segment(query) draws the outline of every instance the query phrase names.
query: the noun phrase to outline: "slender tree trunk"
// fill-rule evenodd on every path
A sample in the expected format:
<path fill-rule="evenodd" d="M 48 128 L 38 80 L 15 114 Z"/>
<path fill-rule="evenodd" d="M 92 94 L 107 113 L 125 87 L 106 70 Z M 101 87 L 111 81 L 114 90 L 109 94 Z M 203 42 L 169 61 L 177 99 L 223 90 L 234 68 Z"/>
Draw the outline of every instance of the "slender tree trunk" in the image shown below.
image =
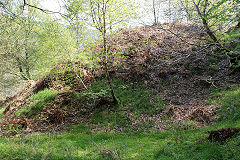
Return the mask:
<path fill-rule="evenodd" d="M 27 25 L 25 29 L 25 41 L 24 45 L 25 51 L 25 61 L 24 66 L 25 70 L 25 74 L 28 79 L 31 79 L 30 71 L 29 58 L 30 58 L 28 46 L 29 45 L 28 43 L 28 39 L 30 35 L 31 29 L 31 28 L 30 12 L 31 12 L 27 7 L 27 13 L 28 11 L 27 18 Z"/>
<path fill-rule="evenodd" d="M 153 7 L 154 21 L 154 25 L 158 24 L 157 23 L 156 10 L 155 6 L 156 8 L 155 4 L 155 0 L 153 0 Z"/>
<path fill-rule="evenodd" d="M 171 0 L 168 0 L 168 6 L 169 18 L 169 24 L 171 21 Z"/>
<path fill-rule="evenodd" d="M 190 12 L 189 11 L 189 7 L 188 0 L 185 0 L 184 2 L 181 0 L 180 1 L 180 2 L 183 8 L 186 15 L 186 19 L 188 23 L 189 22 L 191 18 Z"/>
<path fill-rule="evenodd" d="M 20 75 L 20 77 L 24 80 L 29 80 L 27 76 L 26 77 L 23 70 L 23 66 L 21 61 L 17 56 L 16 60 L 17 62 Z"/>
<path fill-rule="evenodd" d="M 189 9 L 188 0 L 185 0 L 186 5 L 185 10 L 185 11 L 187 15 L 187 22 L 191 21 L 190 20 L 190 14 L 188 10 Z"/>
<path fill-rule="evenodd" d="M 199 4 L 196 4 L 194 0 L 192 0 L 194 4 L 197 11 L 198 15 L 201 19 L 204 27 L 205 28 L 207 33 L 213 41 L 218 43 L 218 40 L 214 34 L 211 30 L 207 22 L 207 20 L 203 17 L 201 10 L 200 12 Z M 204 11 L 205 12 L 206 12 L 206 4 L 208 0 L 205 0 L 205 4 Z M 204 12 L 203 15 L 204 14 L 205 14 Z"/>
<path fill-rule="evenodd" d="M 103 57 L 105 62 L 104 63 L 104 64 L 106 75 L 107 82 L 111 91 L 111 93 L 113 100 L 114 103 L 118 103 L 118 101 L 113 88 L 111 78 L 109 73 L 108 66 L 107 61 L 108 63 L 107 54 L 107 48 L 106 33 L 106 4 L 104 0 L 103 7 L 103 32 L 102 30 L 103 36 L 103 41 L 104 57 Z"/>

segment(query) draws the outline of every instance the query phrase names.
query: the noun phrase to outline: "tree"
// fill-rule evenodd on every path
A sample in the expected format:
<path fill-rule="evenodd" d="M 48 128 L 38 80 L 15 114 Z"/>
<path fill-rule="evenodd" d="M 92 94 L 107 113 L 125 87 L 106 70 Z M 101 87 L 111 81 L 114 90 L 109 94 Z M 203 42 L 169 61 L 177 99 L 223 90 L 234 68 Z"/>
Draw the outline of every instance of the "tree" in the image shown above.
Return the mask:
<path fill-rule="evenodd" d="M 200 8 L 201 0 L 198 1 L 198 3 L 194 2 L 196 1 L 194 0 L 191 1 L 193 2 L 196 9 L 198 15 L 202 21 L 202 23 L 204 27 L 205 28 L 207 33 L 213 41 L 218 43 L 218 40 L 214 34 L 214 33 L 210 28 L 209 24 L 207 20 L 207 12 L 208 0 L 204 0 L 203 8 L 201 12 Z"/>
<path fill-rule="evenodd" d="M 158 22 L 156 12 L 156 5 L 155 0 L 153 0 L 152 4 L 153 2 L 153 10 L 154 20 L 154 24 L 155 26 Z"/>
<path fill-rule="evenodd" d="M 27 80 L 31 79 L 30 71 L 31 67 L 31 57 L 34 53 L 33 52 L 35 46 L 33 29 L 36 27 L 36 22 L 35 24 L 34 19 L 36 15 L 35 11 L 31 9 L 27 9 L 24 13 L 17 9 L 18 4 L 8 2 L 8 6 L 6 3 L 5 7 L 8 7 L 8 11 L 15 15 L 14 17 L 6 13 L 2 13 L 1 18 L 2 22 L 1 29 L 2 27 L 1 34 L 0 32 L 2 38 L 1 43 L 3 47 L 0 50 L 2 54 L 2 56 L 9 60 L 12 60 L 15 64 L 17 68 L 18 72 L 14 73 L 23 79 L 23 80 Z M 10 67 L 7 71 L 8 72 L 10 71 Z"/>
<path fill-rule="evenodd" d="M 180 0 L 180 4 L 185 11 L 187 16 L 187 19 L 193 22 L 198 23 L 199 23 L 199 19 L 200 20 L 210 38 L 216 43 L 220 43 L 217 34 L 224 32 L 228 30 L 228 28 L 237 23 L 239 12 L 239 0 L 219 0 L 215 1 L 211 0 Z"/>
<path fill-rule="evenodd" d="M 69 27 L 72 31 L 75 36 L 75 39 L 77 48 L 83 47 L 85 45 L 84 41 L 86 40 L 85 34 L 89 31 L 88 27 L 86 25 L 86 21 L 88 21 L 88 17 L 86 16 L 84 12 L 88 9 L 88 5 L 87 0 L 64 0 L 64 7 L 66 11 L 65 15 L 62 17 L 69 23 Z"/>
<path fill-rule="evenodd" d="M 147 10 L 149 10 L 153 16 L 153 25 L 158 24 L 162 21 L 162 22 L 166 22 L 167 21 L 170 23 L 174 21 L 180 21 L 183 19 L 183 15 L 184 15 L 183 11 L 179 5 L 178 6 L 177 0 L 152 0 L 150 6 L 152 7 L 148 7 Z M 148 3 L 149 5 L 149 0 Z"/>
<path fill-rule="evenodd" d="M 0 66 L 1 64 L 0 73 L 1 78 L 0 84 L 1 90 L 8 90 L 10 84 L 13 85 L 23 81 L 28 80 L 36 79 L 50 71 L 53 66 L 61 61 L 70 54 L 74 53 L 75 47 L 74 49 L 73 40 L 67 28 L 61 24 L 56 20 L 54 20 L 50 17 L 40 12 L 36 9 L 32 7 L 25 6 L 23 11 L 23 9 L 21 1 L 1 1 L 2 3 L 4 2 L 4 8 L 0 8 L 0 37 L 1 35 L 0 44 Z M 30 2 L 33 4 L 38 4 L 33 1 Z"/>
<path fill-rule="evenodd" d="M 133 1 L 131 0 L 89 0 L 90 10 L 89 14 L 91 17 L 92 22 L 94 26 L 99 32 L 102 38 L 103 44 L 103 54 L 102 52 L 103 57 L 102 57 L 107 81 L 112 95 L 113 101 L 118 104 L 118 100 L 114 92 L 114 91 L 109 73 L 108 64 L 108 49 L 107 45 L 108 43 L 107 36 L 108 32 L 112 31 L 114 29 L 121 27 L 135 15 L 133 12 L 134 6 L 135 8 Z"/>

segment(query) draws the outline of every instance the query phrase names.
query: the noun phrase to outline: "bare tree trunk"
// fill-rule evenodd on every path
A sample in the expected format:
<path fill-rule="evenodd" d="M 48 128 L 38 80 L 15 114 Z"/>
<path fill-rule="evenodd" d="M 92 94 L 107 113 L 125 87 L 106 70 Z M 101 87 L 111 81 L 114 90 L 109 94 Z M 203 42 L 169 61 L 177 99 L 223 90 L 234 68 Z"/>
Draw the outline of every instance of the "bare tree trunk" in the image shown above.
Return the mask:
<path fill-rule="evenodd" d="M 189 9 L 188 0 L 185 0 L 186 6 L 185 11 L 187 15 L 187 22 L 191 21 L 190 20 L 190 14 L 188 10 Z"/>
<path fill-rule="evenodd" d="M 214 34 L 211 30 L 207 22 L 206 18 L 204 18 L 201 11 L 200 12 L 199 4 L 201 0 L 199 0 L 198 4 L 196 4 L 194 0 L 191 1 L 194 3 L 194 4 L 197 11 L 198 15 L 201 19 L 204 27 L 205 28 L 207 33 L 213 41 L 218 43 L 218 40 Z M 208 0 L 205 0 L 204 12 L 202 13 L 205 14 L 206 12 L 206 8 Z"/>
<path fill-rule="evenodd" d="M 107 82 L 111 91 L 111 93 L 113 100 L 114 103 L 118 103 L 118 100 L 115 94 L 112 84 L 111 78 L 109 73 L 108 66 L 107 61 L 108 63 L 107 56 L 107 48 L 106 33 L 106 4 L 104 0 L 102 11 L 103 13 L 103 33 L 102 31 L 103 37 L 103 41 L 104 45 L 103 43 L 104 55 L 104 62 L 105 60 L 104 64 L 106 75 Z"/>
<path fill-rule="evenodd" d="M 180 1 L 180 2 L 182 6 L 184 11 L 185 11 L 187 23 L 188 22 L 191 20 L 191 15 L 189 11 L 189 5 L 188 0 L 184 0 L 186 1 L 184 2 L 181 0 Z"/>
<path fill-rule="evenodd" d="M 154 21 L 154 25 L 158 24 L 157 23 L 156 11 L 155 4 L 155 0 L 153 0 L 153 7 Z"/>
<path fill-rule="evenodd" d="M 25 51 L 25 69 L 26 75 L 28 79 L 31 79 L 30 72 L 29 60 L 30 56 L 28 52 L 29 52 L 28 49 L 28 39 L 30 35 L 31 29 L 32 29 L 31 27 L 30 12 L 31 12 L 28 8 L 27 10 L 28 14 L 27 15 L 27 26 L 26 26 L 27 28 L 25 30 L 25 45 L 24 43 L 25 47 L 24 45 Z"/>
<path fill-rule="evenodd" d="M 171 21 L 171 0 L 168 0 L 168 6 L 169 18 L 169 24 Z"/>

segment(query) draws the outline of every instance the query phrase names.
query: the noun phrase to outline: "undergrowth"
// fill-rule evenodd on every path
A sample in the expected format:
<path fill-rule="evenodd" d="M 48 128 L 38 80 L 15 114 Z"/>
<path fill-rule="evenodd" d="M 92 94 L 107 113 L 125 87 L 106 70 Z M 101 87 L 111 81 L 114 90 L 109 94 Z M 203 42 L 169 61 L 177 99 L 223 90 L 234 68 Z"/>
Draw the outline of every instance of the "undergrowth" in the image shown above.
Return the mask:
<path fill-rule="evenodd" d="M 239 119 L 240 119 L 240 85 L 235 85 L 231 87 L 233 88 L 232 89 L 223 91 L 219 90 L 217 90 L 213 91 L 213 97 L 207 102 L 210 104 L 219 104 L 220 106 L 220 107 L 217 113 L 220 121 L 235 121 Z"/>
<path fill-rule="evenodd" d="M 18 110 L 15 113 L 15 115 L 19 117 L 23 117 L 28 116 L 26 117 L 31 117 L 36 115 L 42 111 L 43 111 L 43 107 L 56 98 L 56 97 L 58 93 L 56 90 L 52 89 L 46 89 L 42 91 L 41 91 L 36 94 L 35 94 L 29 99 L 29 103 L 24 106 L 23 106 Z"/>
<path fill-rule="evenodd" d="M 127 127 L 130 122 L 129 121 L 126 115 L 126 112 L 130 112 L 134 113 L 135 118 L 137 118 L 142 114 L 152 115 L 161 113 L 165 109 L 165 105 L 161 97 L 152 94 L 150 90 L 148 90 L 146 86 L 140 82 L 128 83 L 118 79 L 113 79 L 113 85 L 115 93 L 122 105 L 115 105 L 107 103 L 97 107 L 93 110 L 93 114 L 91 118 L 91 122 L 96 124 L 100 124 L 104 126 L 114 127 L 115 126 Z M 74 96 L 82 103 L 88 106 L 93 105 L 94 101 L 102 97 L 111 99 L 111 95 L 110 90 L 105 80 L 96 80 L 91 86 L 89 90 L 83 93 L 75 93 Z"/>
<path fill-rule="evenodd" d="M 2 137 L 0 140 L 0 159 L 71 159 L 97 160 L 116 159 L 167 160 L 200 160 L 217 160 L 240 159 L 240 134 L 236 135 L 232 138 L 223 143 L 213 142 L 207 141 L 208 131 L 224 128 L 233 127 L 240 128 L 240 86 L 235 86 L 230 90 L 223 91 L 219 90 L 214 91 L 214 96 L 208 102 L 212 104 L 220 104 L 221 107 L 217 113 L 220 119 L 214 125 L 200 128 L 196 127 L 190 122 L 173 123 L 167 126 L 168 130 L 163 132 L 149 132 L 145 133 L 137 132 L 126 132 L 112 133 L 92 132 L 91 127 L 82 124 L 71 127 L 63 133 L 42 134 L 33 136 L 27 136 L 23 135 L 12 139 Z M 113 125 L 125 126 L 128 121 L 123 113 L 128 109 L 136 114 L 153 114 L 161 112 L 165 105 L 161 99 L 155 95 L 151 94 L 147 87 L 139 82 L 132 83 L 128 83 L 118 80 L 113 80 L 113 82 L 116 94 L 124 105 L 120 106 L 103 105 L 93 111 L 92 122 L 101 123 L 106 126 L 115 126 Z M 84 102 L 88 105 L 91 105 L 91 101 L 100 97 L 111 97 L 108 87 L 104 80 L 99 80 L 92 84 L 89 91 L 82 93 L 74 92 L 74 97 L 80 101 Z M 33 104 L 37 104 L 41 100 L 39 108 L 53 99 L 58 95 L 56 91 L 47 89 L 38 93 L 31 98 Z"/>
<path fill-rule="evenodd" d="M 114 79 L 113 81 L 113 85 L 116 96 L 117 96 L 123 105 L 123 107 L 125 107 L 129 109 L 129 110 L 137 113 L 148 114 L 150 115 L 160 113 L 164 110 L 165 105 L 161 97 L 159 97 L 156 95 L 152 94 L 152 93 L 143 83 L 139 82 L 135 82 L 129 83 L 125 82 L 122 80 L 118 79 Z M 110 90 L 107 85 L 105 80 L 101 80 L 94 82 L 91 86 L 91 91 L 90 91 L 93 95 L 96 94 L 102 96 L 104 96 L 111 97 Z"/>
<path fill-rule="evenodd" d="M 226 47 L 230 49 L 231 51 L 227 53 L 231 58 L 231 59 L 230 63 L 231 61 L 230 67 L 234 69 L 232 70 L 239 69 L 240 67 L 240 29 L 235 29 L 229 32 L 230 33 L 225 33 L 223 37 L 223 40 L 227 42 L 225 43 Z"/>

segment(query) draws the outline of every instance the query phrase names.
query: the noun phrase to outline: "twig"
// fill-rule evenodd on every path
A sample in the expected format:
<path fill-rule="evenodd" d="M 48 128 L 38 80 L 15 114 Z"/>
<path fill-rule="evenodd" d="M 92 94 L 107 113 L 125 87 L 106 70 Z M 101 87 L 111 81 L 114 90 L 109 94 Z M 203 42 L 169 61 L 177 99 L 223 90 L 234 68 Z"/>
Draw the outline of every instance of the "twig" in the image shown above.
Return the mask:
<path fill-rule="evenodd" d="M 66 15 L 60 12 L 52 11 L 45 9 L 32 5 L 28 3 L 26 3 L 26 0 L 23 0 L 24 2 L 22 9 L 23 7 L 23 11 L 25 6 L 29 6 L 29 7 L 37 9 L 47 14 L 59 14 L 64 17 L 68 15 Z"/>

